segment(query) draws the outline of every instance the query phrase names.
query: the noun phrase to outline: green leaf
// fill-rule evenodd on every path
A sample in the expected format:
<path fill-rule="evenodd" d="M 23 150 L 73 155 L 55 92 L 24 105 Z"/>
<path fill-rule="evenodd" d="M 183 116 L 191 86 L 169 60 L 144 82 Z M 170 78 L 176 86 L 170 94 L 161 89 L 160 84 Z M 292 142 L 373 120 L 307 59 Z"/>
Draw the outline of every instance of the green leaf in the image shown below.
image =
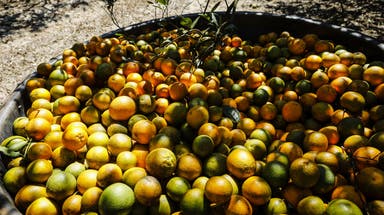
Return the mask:
<path fill-rule="evenodd" d="M 218 2 L 212 7 L 211 12 L 215 12 L 216 8 L 217 9 L 221 2 L 220 1 Z"/>
<path fill-rule="evenodd" d="M 157 3 L 164 5 L 168 5 L 169 4 L 169 0 L 156 0 Z"/>
<path fill-rule="evenodd" d="M 191 26 L 193 23 L 191 18 L 187 17 L 182 17 L 182 20 L 181 18 L 180 24 L 185 27 L 191 28 Z"/>
<path fill-rule="evenodd" d="M 198 16 L 192 23 L 190 26 L 191 29 L 195 28 L 195 27 L 197 24 L 200 18 L 200 16 Z"/>

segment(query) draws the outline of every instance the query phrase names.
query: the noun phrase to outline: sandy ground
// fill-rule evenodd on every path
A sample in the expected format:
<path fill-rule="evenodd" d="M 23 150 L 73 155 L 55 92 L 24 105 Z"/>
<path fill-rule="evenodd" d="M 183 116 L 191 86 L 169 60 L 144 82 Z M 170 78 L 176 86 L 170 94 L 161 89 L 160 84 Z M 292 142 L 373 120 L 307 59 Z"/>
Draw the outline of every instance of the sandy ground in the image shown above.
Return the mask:
<path fill-rule="evenodd" d="M 65 48 L 70 48 L 74 43 L 88 40 L 95 35 L 99 35 L 116 29 L 107 12 L 105 2 L 100 0 L 1 0 L 0 6 L 0 107 L 4 104 L 16 86 L 24 80 L 27 75 L 34 71 L 39 63 L 48 61 L 53 57 L 60 55 Z M 341 5 L 340 1 L 292 0 L 281 1 L 277 0 L 240 0 L 237 9 L 243 11 L 254 11 L 281 14 L 292 14 L 353 28 L 380 40 L 384 32 L 384 18 L 381 10 L 384 6 L 383 0 L 362 1 L 348 0 Z M 116 13 L 119 23 L 123 26 L 161 17 L 161 11 L 148 4 L 146 0 L 117 0 L 115 4 Z M 186 13 L 201 12 L 205 5 L 206 0 L 177 0 L 172 3 L 166 16 L 178 15 Z M 218 10 L 223 10 L 226 4 L 222 3 Z M 219 0 L 212 0 L 212 5 Z"/>

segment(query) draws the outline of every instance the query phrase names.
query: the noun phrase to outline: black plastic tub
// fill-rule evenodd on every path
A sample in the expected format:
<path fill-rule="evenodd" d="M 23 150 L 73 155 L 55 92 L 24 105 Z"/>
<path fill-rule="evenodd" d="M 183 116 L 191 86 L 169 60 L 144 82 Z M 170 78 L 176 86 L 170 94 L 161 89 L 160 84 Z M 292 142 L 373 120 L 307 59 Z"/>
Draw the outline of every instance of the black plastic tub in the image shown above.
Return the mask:
<path fill-rule="evenodd" d="M 352 51 L 359 51 L 364 53 L 370 61 L 380 60 L 384 60 L 384 44 L 379 42 L 373 38 L 349 29 L 334 25 L 325 24 L 318 21 L 291 16 L 278 15 L 254 12 L 237 12 L 234 17 L 233 23 L 238 29 L 238 33 L 243 38 L 255 41 L 259 35 L 273 31 L 278 33 L 283 31 L 287 31 L 296 37 L 303 36 L 308 33 L 315 33 L 322 39 L 332 40 L 337 44 L 342 44 Z M 25 87 L 26 82 L 29 78 L 33 77 L 36 73 L 32 71 L 30 75 L 26 77 L 24 81 L 20 83 L 10 96 L 5 104 L 0 111 L 0 141 L 13 134 L 12 133 L 12 123 L 17 117 L 25 115 L 27 97 Z M 144 32 L 149 29 L 156 29 L 162 21 L 175 24 L 180 22 L 180 16 L 167 17 L 169 18 L 151 20 L 128 26 L 123 31 L 129 34 L 138 34 Z M 0 179 L 0 214 L 21 214 L 14 206 L 13 199 L 5 189 Z M 117 33 L 121 33 L 122 30 L 115 30 L 101 35 L 103 37 L 107 37 L 112 36 Z M 0 160 L 0 175 L 2 176 L 6 170 L 2 162 Z M 184 17 L 196 18 L 199 14 L 187 14 Z M 55 62 L 59 58 L 52 58 L 51 63 Z"/>

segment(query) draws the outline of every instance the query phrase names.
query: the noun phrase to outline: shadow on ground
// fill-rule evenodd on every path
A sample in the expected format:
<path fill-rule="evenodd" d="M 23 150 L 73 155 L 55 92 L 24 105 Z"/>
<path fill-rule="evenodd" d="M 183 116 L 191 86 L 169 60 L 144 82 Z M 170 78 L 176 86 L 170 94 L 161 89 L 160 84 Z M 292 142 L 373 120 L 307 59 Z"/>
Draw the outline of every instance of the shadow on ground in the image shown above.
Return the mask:
<path fill-rule="evenodd" d="M 384 0 L 324 0 L 320 1 L 304 0 L 287 2 L 285 1 L 278 1 L 277 4 L 273 5 L 273 10 L 285 15 L 296 15 L 302 17 L 319 20 L 329 24 L 333 24 L 349 28 L 358 31 L 363 32 L 378 39 L 379 41 L 384 42 L 384 18 L 383 14 Z"/>
<path fill-rule="evenodd" d="M 68 10 L 76 8 L 81 6 L 85 9 L 89 4 L 87 0 L 74 0 L 69 3 L 68 2 L 64 3 L 59 0 L 25 0 L 21 1 L 17 0 L 6 0 L 0 2 L 0 39 L 12 34 L 16 31 L 20 29 L 28 29 L 32 32 L 37 31 L 45 27 L 48 23 L 59 20 L 66 14 L 61 12 L 63 11 L 56 8 L 68 8 Z"/>

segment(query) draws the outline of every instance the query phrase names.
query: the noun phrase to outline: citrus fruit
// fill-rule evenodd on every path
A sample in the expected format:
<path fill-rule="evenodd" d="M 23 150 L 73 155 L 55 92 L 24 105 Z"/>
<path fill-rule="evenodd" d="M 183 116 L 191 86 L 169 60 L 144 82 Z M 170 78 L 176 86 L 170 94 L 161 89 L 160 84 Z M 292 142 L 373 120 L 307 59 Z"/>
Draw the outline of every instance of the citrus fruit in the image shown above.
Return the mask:
<path fill-rule="evenodd" d="M 251 152 L 244 148 L 236 148 L 231 151 L 227 157 L 227 161 L 226 164 L 228 172 L 236 177 L 236 178 L 241 179 L 245 179 L 253 175 L 254 175 L 256 166 L 255 164 L 255 160 Z"/>
<path fill-rule="evenodd" d="M 82 196 L 78 194 L 74 194 L 65 199 L 65 200 L 62 205 L 62 214 L 64 215 L 68 215 L 72 214 L 81 213 L 81 204 Z"/>
<path fill-rule="evenodd" d="M 336 215 L 349 214 L 360 215 L 364 214 L 362 212 L 357 205 L 350 201 L 346 199 L 334 199 L 328 203 L 325 213 L 326 214 L 332 214 Z"/>
<path fill-rule="evenodd" d="M 42 183 L 46 182 L 52 173 L 53 171 L 53 167 L 51 161 L 44 159 L 37 159 L 28 164 L 28 165 L 26 169 L 27 176 L 29 180 L 33 182 Z"/>
<path fill-rule="evenodd" d="M 182 213 L 186 215 L 202 214 L 208 214 L 209 208 L 209 204 L 208 200 L 204 197 L 204 190 L 197 188 L 192 188 L 186 192 L 180 202 L 180 209 Z"/>
<path fill-rule="evenodd" d="M 299 214 L 318 215 L 324 214 L 326 207 L 325 203 L 323 201 L 320 197 L 316 196 L 308 196 L 300 200 L 300 201 L 297 206 L 297 210 Z"/>
<path fill-rule="evenodd" d="M 115 183 L 116 182 L 120 182 L 122 179 L 122 175 L 123 175 L 122 171 L 118 165 L 114 163 L 108 163 L 103 165 L 98 169 L 97 178 L 97 185 L 100 187 L 104 188 L 111 184 Z"/>
<path fill-rule="evenodd" d="M 158 178 L 166 178 L 172 175 L 176 169 L 176 157 L 174 153 L 170 150 L 166 148 L 158 148 L 151 151 L 150 151 L 146 157 L 146 170 L 152 175 Z"/>
<path fill-rule="evenodd" d="M 298 158 L 292 162 L 289 170 L 289 174 L 291 178 L 293 183 L 298 186 L 304 188 L 309 188 L 315 185 L 318 181 L 320 177 L 320 170 L 317 164 L 314 162 L 308 159 L 304 158 Z"/>
<path fill-rule="evenodd" d="M 166 184 L 166 188 L 165 186 L 167 196 L 173 200 L 174 201 L 179 202 L 183 196 L 191 187 L 191 186 L 187 179 L 178 176 L 174 176 L 176 177 L 172 177 Z"/>
<path fill-rule="evenodd" d="M 158 201 L 162 193 L 162 188 L 160 183 L 155 177 L 151 176 L 145 176 L 137 181 L 134 187 L 134 191 L 135 199 L 140 203 L 146 206 L 150 206 L 154 204 L 157 200 Z"/>
<path fill-rule="evenodd" d="M 32 202 L 28 207 L 26 210 L 25 214 L 28 215 L 55 215 L 59 214 L 59 210 L 60 211 L 56 204 L 53 201 L 46 197 L 40 197 Z"/>
<path fill-rule="evenodd" d="M 52 198 L 59 201 L 62 200 L 66 199 L 66 198 L 74 193 L 76 189 L 77 184 L 76 182 L 76 178 L 71 174 L 64 171 L 60 171 L 53 173 L 48 179 L 46 183 L 46 190 L 48 197 Z"/>
<path fill-rule="evenodd" d="M 134 187 L 137 182 L 138 181 L 148 175 L 145 169 L 140 167 L 133 167 L 131 168 L 130 168 L 124 172 L 122 178 L 122 182 L 123 182 L 128 185 L 132 188 Z"/>
<path fill-rule="evenodd" d="M 135 201 L 135 195 L 132 189 L 127 185 L 123 183 L 118 182 L 113 184 L 112 184 L 105 188 L 101 194 L 99 199 L 98 204 L 99 213 L 103 215 L 110 214 L 129 214 Z"/>
<path fill-rule="evenodd" d="M 266 204 L 271 198 L 272 196 L 272 191 L 270 186 L 262 177 L 256 176 L 251 176 L 244 180 L 241 188 L 242 192 L 242 195 L 248 199 L 252 205 L 256 205 L 257 206 Z"/>
<path fill-rule="evenodd" d="M 206 183 L 204 192 L 205 196 L 211 203 L 218 204 L 222 204 L 228 201 L 230 198 L 232 194 L 233 190 L 232 184 L 223 176 L 211 176 Z"/>

